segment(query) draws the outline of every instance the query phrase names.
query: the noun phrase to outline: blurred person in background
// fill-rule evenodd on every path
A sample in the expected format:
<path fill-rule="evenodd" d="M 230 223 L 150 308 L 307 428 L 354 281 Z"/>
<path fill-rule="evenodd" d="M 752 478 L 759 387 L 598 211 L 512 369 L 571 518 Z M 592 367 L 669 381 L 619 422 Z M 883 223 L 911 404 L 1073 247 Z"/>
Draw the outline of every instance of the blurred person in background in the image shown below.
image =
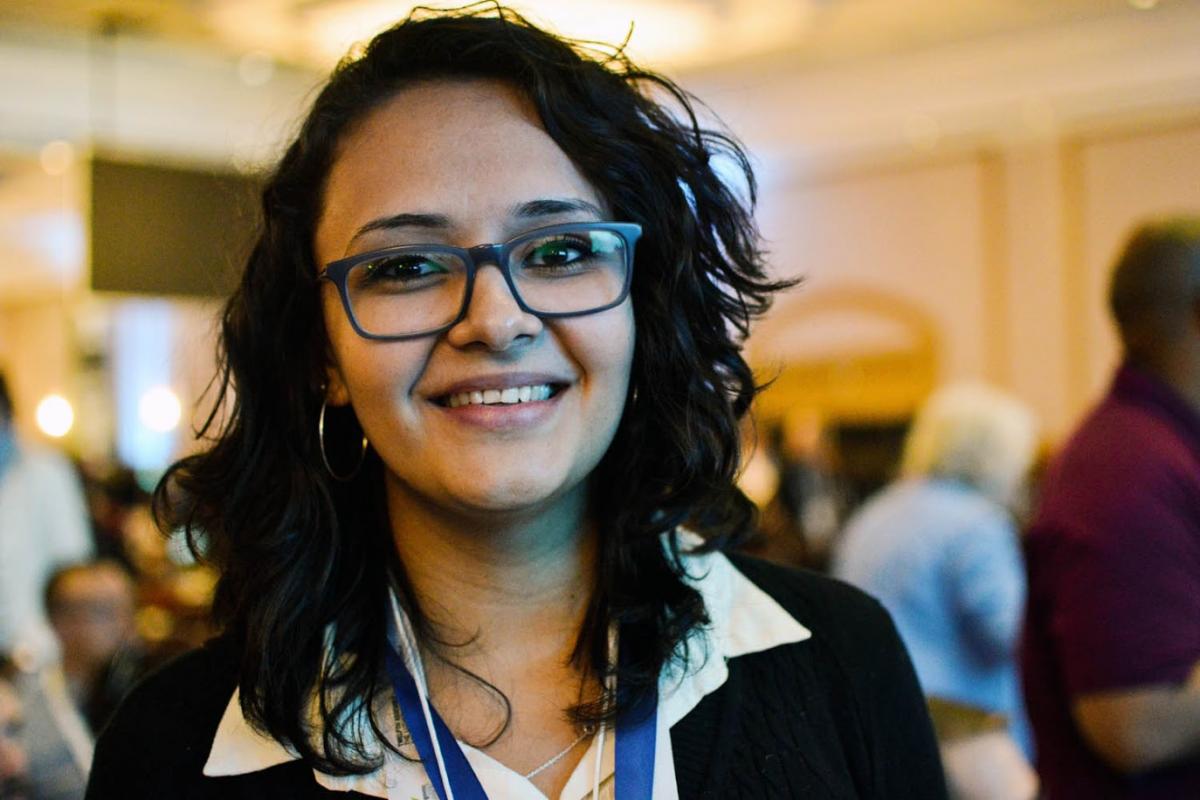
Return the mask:
<path fill-rule="evenodd" d="M 839 529 L 845 509 L 845 489 L 839 475 L 839 459 L 831 440 L 829 427 L 822 415 L 814 409 L 799 408 L 786 413 L 776 433 L 775 447 L 779 454 L 780 474 L 779 498 L 785 511 L 794 523 L 803 548 L 802 566 L 824 572 L 828 570 L 832 544 Z"/>
<path fill-rule="evenodd" d="M 14 426 L 14 407 L 4 376 L 0 373 L 0 649 L 37 661 L 51 661 L 55 652 L 54 638 L 48 627 L 42 604 L 42 589 L 53 568 L 60 563 L 87 560 L 93 551 L 93 541 L 80 481 L 71 463 L 59 454 L 17 438 Z"/>
<path fill-rule="evenodd" d="M 1133 233 L 1115 264 L 1108 299 L 1125 356 L 1106 396 L 1084 421 L 1048 470 L 1027 545 L 1030 591 L 1022 665 L 1027 702 L 1037 744 L 1038 766 L 1048 798 L 1200 798 L 1200 217 L 1150 223 Z"/>
<path fill-rule="evenodd" d="M 22 710 L 22 723 L 17 738 L 25 757 L 27 778 L 25 788 L 31 800 L 79 800 L 83 797 L 92 754 L 92 737 L 82 717 L 71 698 L 61 671 L 55 664 L 34 669 L 14 668 L 9 674 L 11 685 L 15 690 Z"/>
<path fill-rule="evenodd" d="M 815 410 L 801 408 L 788 413 L 781 421 L 759 427 L 748 418 L 743 426 L 743 451 L 746 455 L 739 478 L 739 487 L 754 501 L 760 512 L 756 531 L 740 548 L 743 552 L 788 566 L 827 572 L 831 545 L 838 530 L 844 506 L 843 488 L 837 472 L 837 460 L 822 417 Z"/>
<path fill-rule="evenodd" d="M 98 463 L 85 463 L 83 469 L 83 481 L 87 506 L 94 534 L 97 557 L 103 559 L 111 558 L 122 562 L 136 571 L 141 571 L 134 557 L 130 552 L 129 529 L 134 526 L 133 519 L 141 509 L 148 508 L 150 496 L 139 486 L 134 471 L 122 465 L 102 462 Z"/>
<path fill-rule="evenodd" d="M 189 550 L 181 531 L 170 537 L 162 536 L 154 522 L 147 493 L 143 491 L 133 471 L 118 464 L 88 464 L 83 473 L 99 558 L 115 560 L 128 569 L 136 588 L 138 633 L 147 654 L 147 662 L 160 663 L 200 645 L 214 634 L 209 613 L 216 576 L 209 566 L 198 563 Z"/>
<path fill-rule="evenodd" d="M 135 589 L 128 572 L 117 561 L 104 560 L 62 567 L 53 573 L 45 588 L 45 607 L 59 644 L 62 673 L 70 696 L 94 735 L 100 731 L 117 706 L 143 672 L 145 656 L 135 630 Z"/>
<path fill-rule="evenodd" d="M 0 654 L 0 800 L 36 800 L 27 793 L 28 784 L 28 757 L 20 738 L 23 727 L 23 711 L 18 693 L 11 681 L 16 672 L 13 662 Z"/>
<path fill-rule="evenodd" d="M 1036 793 L 1036 781 L 1026 756 L 1016 656 L 1026 586 L 1018 533 L 1009 507 L 1021 498 L 1025 476 L 1035 454 L 1037 434 L 1034 417 L 1022 402 L 987 386 L 964 384 L 939 389 L 920 410 L 905 443 L 900 479 L 866 502 L 848 521 L 833 558 L 833 573 L 877 597 L 891 613 L 910 652 L 929 704 L 939 738 L 951 793 L 957 797 L 1026 800 Z"/>

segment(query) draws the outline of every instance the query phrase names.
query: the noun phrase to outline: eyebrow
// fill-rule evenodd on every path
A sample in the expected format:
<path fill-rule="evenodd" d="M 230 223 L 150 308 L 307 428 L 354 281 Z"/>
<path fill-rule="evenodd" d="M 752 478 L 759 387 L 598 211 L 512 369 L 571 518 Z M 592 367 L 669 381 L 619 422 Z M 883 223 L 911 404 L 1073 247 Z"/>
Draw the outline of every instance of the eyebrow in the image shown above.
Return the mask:
<path fill-rule="evenodd" d="M 356 230 L 349 243 L 370 232 L 378 230 L 393 230 L 407 228 L 440 229 L 448 229 L 452 224 L 447 216 L 439 214 L 413 213 L 402 213 L 390 216 L 378 218 L 368 222 Z"/>
<path fill-rule="evenodd" d="M 603 213 L 599 207 L 585 200 L 576 198 L 566 199 L 539 199 L 519 204 L 510 210 L 510 214 L 516 218 L 527 219 L 578 212 L 587 213 L 599 219 L 603 217 Z"/>
<path fill-rule="evenodd" d="M 599 207 L 592 203 L 578 198 L 553 198 L 532 200 L 510 207 L 509 214 L 513 217 L 524 220 L 580 212 L 588 214 L 597 219 L 603 219 L 603 213 Z M 423 213 L 402 213 L 372 220 L 358 228 L 349 243 L 370 232 L 380 230 L 393 230 L 409 228 L 444 230 L 451 228 L 452 223 L 449 217 L 443 214 Z"/>

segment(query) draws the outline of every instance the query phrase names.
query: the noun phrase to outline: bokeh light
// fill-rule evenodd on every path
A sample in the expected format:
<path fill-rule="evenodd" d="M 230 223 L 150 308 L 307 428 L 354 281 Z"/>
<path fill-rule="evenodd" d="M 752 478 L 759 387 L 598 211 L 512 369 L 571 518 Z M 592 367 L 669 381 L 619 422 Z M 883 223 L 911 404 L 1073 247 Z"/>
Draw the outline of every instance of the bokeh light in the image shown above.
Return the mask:
<path fill-rule="evenodd" d="M 157 386 L 148 390 L 141 396 L 138 406 L 138 415 L 141 422 L 145 427 L 153 431 L 162 433 L 174 430 L 180 421 L 182 409 L 179 398 L 170 388 L 163 386 Z"/>
<path fill-rule="evenodd" d="M 53 176 L 62 175 L 69 169 L 75 158 L 74 148 L 69 142 L 62 140 L 55 140 L 47 143 L 41 150 L 39 156 L 40 163 L 46 174 Z"/>
<path fill-rule="evenodd" d="M 37 404 L 35 414 L 37 424 L 40 430 L 47 435 L 54 438 L 60 438 L 66 435 L 72 427 L 74 422 L 74 412 L 72 406 L 66 398 L 58 394 L 50 394 L 45 397 Z"/>

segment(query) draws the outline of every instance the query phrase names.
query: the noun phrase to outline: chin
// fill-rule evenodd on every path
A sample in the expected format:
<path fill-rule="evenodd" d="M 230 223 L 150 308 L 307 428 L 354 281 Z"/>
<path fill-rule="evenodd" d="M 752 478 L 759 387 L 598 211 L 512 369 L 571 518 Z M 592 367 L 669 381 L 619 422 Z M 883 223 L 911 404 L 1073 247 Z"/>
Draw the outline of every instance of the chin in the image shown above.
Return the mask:
<path fill-rule="evenodd" d="M 475 485 L 468 491 L 461 494 L 457 498 L 462 507 L 476 512 L 498 514 L 527 512 L 543 509 L 561 499 L 564 494 L 560 485 L 535 482 L 506 482 L 498 485 L 484 486 Z"/>

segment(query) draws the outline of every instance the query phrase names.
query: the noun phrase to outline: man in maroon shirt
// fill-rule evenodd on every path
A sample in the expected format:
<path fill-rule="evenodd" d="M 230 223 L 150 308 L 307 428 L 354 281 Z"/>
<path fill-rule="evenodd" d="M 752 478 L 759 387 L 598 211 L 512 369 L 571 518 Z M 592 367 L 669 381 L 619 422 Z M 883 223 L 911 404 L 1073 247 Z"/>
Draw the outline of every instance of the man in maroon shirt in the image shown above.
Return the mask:
<path fill-rule="evenodd" d="M 1048 798 L 1200 798 L 1200 219 L 1176 220 L 1141 227 L 1128 243 L 1115 268 L 1109 297 L 1126 355 L 1107 397 L 1085 420 L 1048 473 L 1038 513 L 1028 538 L 1029 594 L 1022 663 L 1028 709 L 1035 734 L 1038 767 Z"/>

